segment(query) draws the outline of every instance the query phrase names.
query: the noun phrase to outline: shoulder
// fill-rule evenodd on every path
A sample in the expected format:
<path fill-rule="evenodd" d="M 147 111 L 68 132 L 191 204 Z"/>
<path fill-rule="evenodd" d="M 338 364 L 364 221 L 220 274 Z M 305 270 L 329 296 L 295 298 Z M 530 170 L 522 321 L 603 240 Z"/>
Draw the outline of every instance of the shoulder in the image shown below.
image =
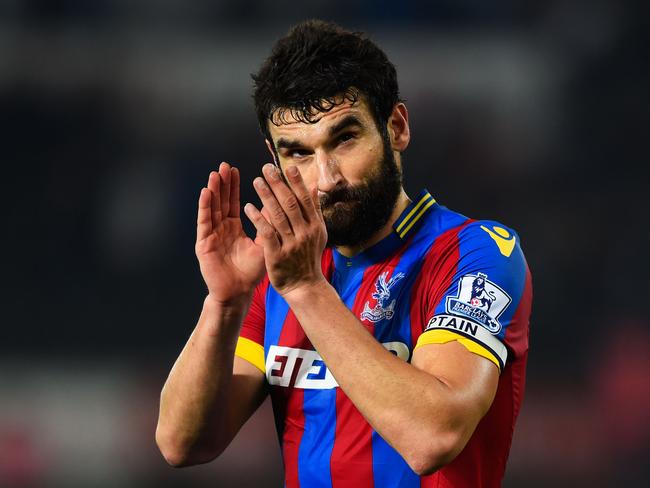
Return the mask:
<path fill-rule="evenodd" d="M 514 229 L 500 222 L 492 220 L 475 220 L 442 207 L 436 214 L 431 216 L 431 225 L 422 232 L 420 244 L 426 246 L 427 250 L 426 260 L 440 263 L 441 260 L 452 261 L 492 260 L 496 263 L 519 262 L 523 261 L 523 253 L 521 249 L 520 237 Z"/>
<path fill-rule="evenodd" d="M 490 220 L 477 220 L 469 219 L 458 232 L 459 242 L 470 248 L 474 248 L 483 249 L 487 252 L 492 252 L 497 253 L 506 258 L 511 257 L 515 251 L 521 249 L 520 240 L 519 236 L 514 229 L 496 221 Z"/>
<path fill-rule="evenodd" d="M 503 303 L 518 302 L 523 295 L 527 284 L 531 279 L 530 272 L 521 248 L 519 236 L 515 230 L 497 221 L 489 220 L 475 220 L 466 218 L 463 222 L 441 234 L 433 243 L 421 267 L 422 272 L 421 283 L 425 288 L 423 292 L 432 295 L 434 303 L 443 303 L 445 296 L 455 296 L 461 292 L 484 290 L 486 295 L 502 297 Z"/>

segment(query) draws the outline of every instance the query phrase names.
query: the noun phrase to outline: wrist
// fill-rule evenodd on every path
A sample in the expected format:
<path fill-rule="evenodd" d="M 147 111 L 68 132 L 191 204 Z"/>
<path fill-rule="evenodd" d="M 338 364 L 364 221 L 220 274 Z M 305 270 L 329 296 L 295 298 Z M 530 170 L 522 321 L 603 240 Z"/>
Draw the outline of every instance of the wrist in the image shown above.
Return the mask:
<path fill-rule="evenodd" d="M 252 300 L 252 292 L 225 300 L 219 299 L 208 293 L 204 301 L 204 309 L 222 316 L 237 316 L 245 314 Z"/>
<path fill-rule="evenodd" d="M 308 299 L 325 294 L 331 289 L 331 286 L 324 277 L 320 278 L 320 279 L 310 282 L 303 283 L 282 294 L 283 297 L 289 305 L 305 303 Z"/>
<path fill-rule="evenodd" d="M 209 336 L 216 338 L 223 344 L 227 344 L 234 349 L 241 325 L 250 305 L 251 300 L 246 300 L 244 296 L 238 300 L 234 300 L 226 302 L 215 299 L 212 295 L 208 294 L 205 299 L 198 327 Z"/>

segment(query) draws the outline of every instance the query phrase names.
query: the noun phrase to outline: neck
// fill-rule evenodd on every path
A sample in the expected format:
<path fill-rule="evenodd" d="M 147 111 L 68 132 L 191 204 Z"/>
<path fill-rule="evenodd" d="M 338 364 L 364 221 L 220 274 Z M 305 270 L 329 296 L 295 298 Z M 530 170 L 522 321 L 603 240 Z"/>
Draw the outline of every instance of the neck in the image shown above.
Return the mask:
<path fill-rule="evenodd" d="M 393 232 L 393 224 L 410 203 L 411 200 L 402 188 L 390 217 L 386 224 L 368 240 L 357 245 L 351 246 L 336 246 L 337 251 L 342 255 L 346 257 L 353 257 L 372 246 Z"/>

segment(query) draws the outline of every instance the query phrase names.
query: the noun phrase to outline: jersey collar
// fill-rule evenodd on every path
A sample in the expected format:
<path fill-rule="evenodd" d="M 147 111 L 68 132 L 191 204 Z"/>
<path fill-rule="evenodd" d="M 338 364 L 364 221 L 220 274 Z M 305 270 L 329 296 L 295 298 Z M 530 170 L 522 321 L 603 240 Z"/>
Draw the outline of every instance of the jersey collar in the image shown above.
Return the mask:
<path fill-rule="evenodd" d="M 393 225 L 393 232 L 377 243 L 355 256 L 351 258 L 341 255 L 334 247 L 332 251 L 336 269 L 348 269 L 368 266 L 386 259 L 404 244 L 405 239 L 415 234 L 421 223 L 426 219 L 422 218 L 438 206 L 435 200 L 425 188 L 418 195 L 400 215 Z"/>
<path fill-rule="evenodd" d="M 432 195 L 424 188 L 419 194 L 400 215 L 393 225 L 394 230 L 402 240 L 416 231 L 419 225 L 424 221 L 423 217 L 438 205 Z"/>

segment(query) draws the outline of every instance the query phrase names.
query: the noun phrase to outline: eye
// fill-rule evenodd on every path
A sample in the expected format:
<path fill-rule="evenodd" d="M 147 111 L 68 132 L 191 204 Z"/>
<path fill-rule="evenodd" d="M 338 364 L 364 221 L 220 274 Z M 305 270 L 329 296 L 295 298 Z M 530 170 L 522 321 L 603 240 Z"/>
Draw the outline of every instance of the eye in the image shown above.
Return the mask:
<path fill-rule="evenodd" d="M 307 156 L 308 154 L 306 150 L 299 149 L 295 149 L 289 152 L 289 157 L 296 159 L 298 159 Z"/>
<path fill-rule="evenodd" d="M 351 132 L 348 132 L 341 134 L 337 139 L 338 144 L 342 144 L 356 138 L 355 134 Z"/>

